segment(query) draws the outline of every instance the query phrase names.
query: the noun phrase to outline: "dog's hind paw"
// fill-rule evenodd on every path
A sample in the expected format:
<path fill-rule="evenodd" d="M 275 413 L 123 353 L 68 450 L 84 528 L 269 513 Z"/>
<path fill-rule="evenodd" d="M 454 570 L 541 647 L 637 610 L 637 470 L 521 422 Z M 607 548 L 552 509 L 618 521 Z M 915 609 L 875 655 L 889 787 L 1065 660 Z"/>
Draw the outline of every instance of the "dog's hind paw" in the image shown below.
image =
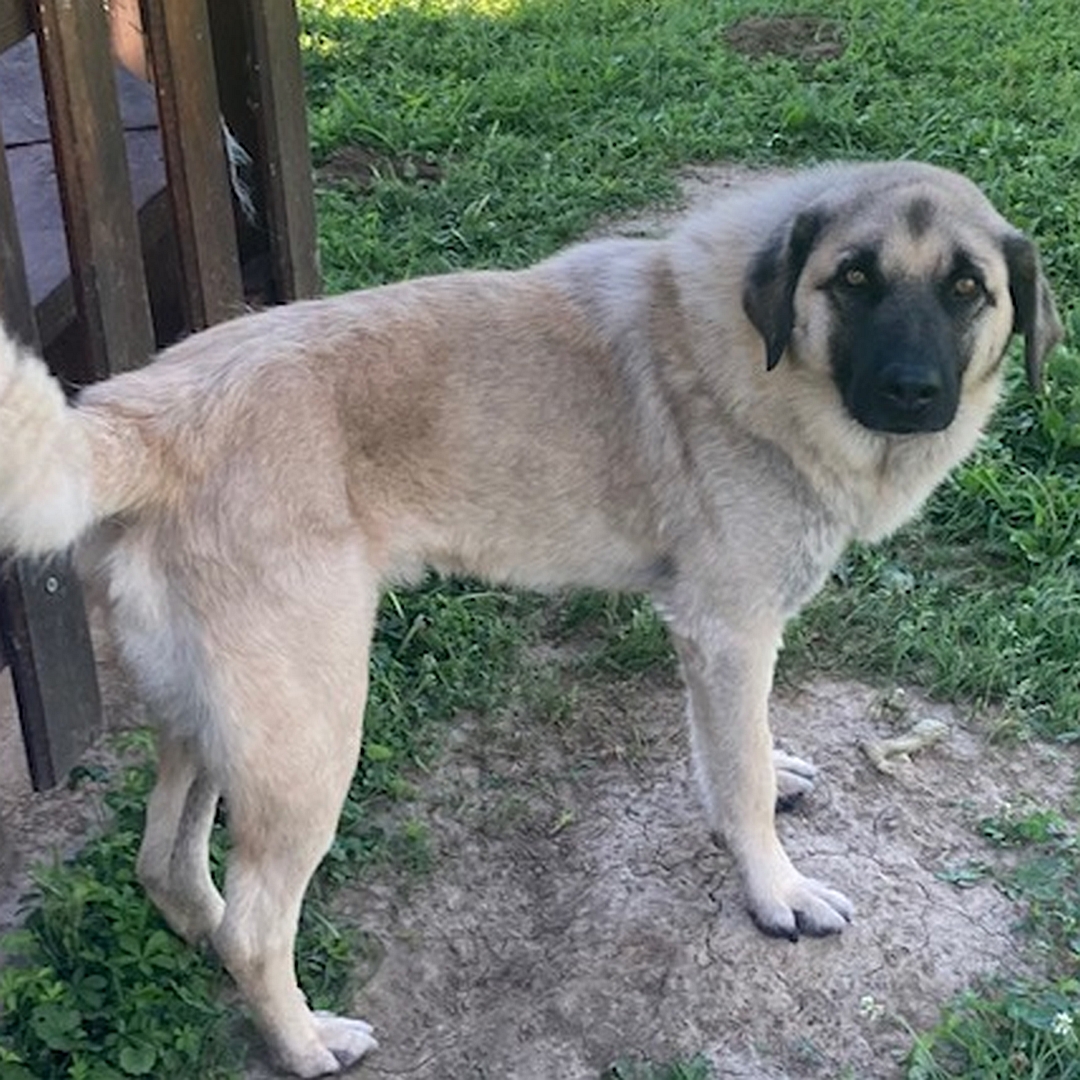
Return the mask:
<path fill-rule="evenodd" d="M 813 789 L 817 770 L 813 764 L 779 750 L 773 750 L 773 761 L 777 791 L 776 809 L 782 811 L 792 809 L 801 798 Z"/>
<path fill-rule="evenodd" d="M 348 1068 L 363 1056 L 378 1047 L 371 1025 L 362 1020 L 337 1015 L 325 1012 L 315 1012 L 314 1017 L 315 1027 L 320 1039 L 337 1061 L 340 1069 Z"/>

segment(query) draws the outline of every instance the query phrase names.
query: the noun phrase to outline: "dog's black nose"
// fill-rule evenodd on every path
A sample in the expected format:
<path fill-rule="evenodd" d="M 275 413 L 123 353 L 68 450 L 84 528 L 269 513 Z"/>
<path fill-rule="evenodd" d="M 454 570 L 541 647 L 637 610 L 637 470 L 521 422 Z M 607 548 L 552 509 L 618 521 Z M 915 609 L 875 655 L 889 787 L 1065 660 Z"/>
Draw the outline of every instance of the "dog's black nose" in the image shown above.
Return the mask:
<path fill-rule="evenodd" d="M 930 364 L 908 358 L 894 357 L 865 381 L 853 384 L 847 403 L 850 412 L 856 420 L 871 430 L 899 434 L 940 431 L 954 419 L 958 401 L 957 390 L 944 363 Z"/>
<path fill-rule="evenodd" d="M 929 409 L 940 396 L 943 389 L 943 381 L 940 371 L 935 368 L 903 366 L 890 369 L 883 372 L 881 384 L 882 395 L 892 409 L 915 416 Z"/>

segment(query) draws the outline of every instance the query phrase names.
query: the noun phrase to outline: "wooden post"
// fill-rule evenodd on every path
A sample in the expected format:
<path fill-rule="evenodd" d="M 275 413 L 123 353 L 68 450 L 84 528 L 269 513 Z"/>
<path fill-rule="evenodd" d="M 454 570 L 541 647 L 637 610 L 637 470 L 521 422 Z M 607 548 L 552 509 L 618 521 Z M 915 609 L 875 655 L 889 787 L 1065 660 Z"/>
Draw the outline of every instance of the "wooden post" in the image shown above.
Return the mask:
<path fill-rule="evenodd" d="M 253 3 L 248 0 L 213 0 L 209 8 L 223 113 L 254 160 L 258 182 L 257 200 L 265 217 L 273 301 L 282 302 L 316 295 L 322 290 L 317 255 L 317 235 L 297 17 L 293 2 Z"/>
<path fill-rule="evenodd" d="M 142 0 L 142 18 L 148 41 L 168 175 L 168 189 L 173 210 L 185 291 L 187 324 L 192 331 L 240 314 L 245 309 L 220 113 L 208 15 L 205 0 Z"/>
<path fill-rule="evenodd" d="M 37 791 L 53 786 L 62 780 L 100 727 L 101 707 L 95 666 L 81 590 L 67 558 L 63 556 L 39 563 L 17 562 L 6 572 L 0 587 L 0 630 L 10 661 L 31 779 Z"/>
<path fill-rule="evenodd" d="M 3 51 L 23 38 L 30 32 L 32 27 L 27 9 L 27 4 L 22 0 L 0 0 L 0 51 Z"/>
<path fill-rule="evenodd" d="M 9 839 L 2 818 L 0 818 L 0 888 L 8 883 L 15 865 L 14 849 Z"/>
<path fill-rule="evenodd" d="M 87 354 L 78 369 L 61 373 L 81 383 L 144 365 L 154 352 L 154 338 L 116 89 L 107 18 L 98 0 L 37 0 L 34 11 L 61 198 L 64 212 L 77 313 L 86 331 Z"/>
<path fill-rule="evenodd" d="M 299 47 L 299 27 L 294 3 L 249 4 L 259 105 L 256 117 L 260 134 L 259 164 L 263 168 L 274 275 L 281 301 L 313 296 L 322 289 L 317 257 L 317 234 L 312 185 L 312 170 L 306 118 L 303 75 Z"/>

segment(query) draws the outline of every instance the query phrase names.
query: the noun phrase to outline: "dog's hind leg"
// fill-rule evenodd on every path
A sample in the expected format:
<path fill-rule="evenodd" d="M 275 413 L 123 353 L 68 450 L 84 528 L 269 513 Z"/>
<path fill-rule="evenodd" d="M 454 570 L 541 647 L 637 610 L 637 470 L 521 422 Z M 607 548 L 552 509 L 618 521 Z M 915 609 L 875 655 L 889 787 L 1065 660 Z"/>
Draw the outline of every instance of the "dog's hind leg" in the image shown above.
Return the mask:
<path fill-rule="evenodd" d="M 199 756 L 190 739 L 177 736 L 164 729 L 158 735 L 158 760 L 157 781 L 147 804 L 146 825 L 137 862 L 138 878 L 173 930 L 193 944 L 211 935 L 221 920 L 226 905 L 211 878 L 209 864 L 209 841 L 219 794 L 217 785 L 200 763 Z"/>
<path fill-rule="evenodd" d="M 294 966 L 294 944 L 302 900 L 311 875 L 330 846 L 359 752 L 367 677 L 367 660 L 376 600 L 373 582 L 346 559 L 333 564 L 326 557 L 313 560 L 283 587 L 269 585 L 236 603 L 216 626 L 215 675 L 223 698 L 225 746 L 224 792 L 231 845 L 225 882 L 226 912 L 211 940 L 284 1067 L 305 1078 L 340 1071 L 376 1045 L 368 1025 L 358 1020 L 312 1013 L 297 984 Z"/>

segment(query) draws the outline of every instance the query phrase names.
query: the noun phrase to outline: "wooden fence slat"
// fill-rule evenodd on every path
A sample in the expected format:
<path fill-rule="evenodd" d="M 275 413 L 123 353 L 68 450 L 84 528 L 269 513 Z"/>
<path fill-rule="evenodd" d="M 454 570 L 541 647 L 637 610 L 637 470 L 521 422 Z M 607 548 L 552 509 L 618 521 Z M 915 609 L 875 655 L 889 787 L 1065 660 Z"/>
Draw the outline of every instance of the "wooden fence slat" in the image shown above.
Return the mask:
<path fill-rule="evenodd" d="M 304 102 L 304 86 L 299 43 L 299 26 L 294 3 L 250 4 L 255 76 L 258 86 L 259 165 L 263 171 L 267 215 L 275 280 L 279 302 L 317 295 L 322 290 L 317 255 L 317 237 L 309 143 Z"/>
<path fill-rule="evenodd" d="M 243 312 L 244 302 L 227 164 L 222 137 L 212 44 L 205 0 L 143 0 L 142 11 L 152 66 L 186 296 L 186 316 L 190 329 L 199 329 Z"/>
<path fill-rule="evenodd" d="M 10 663 L 31 780 L 37 790 L 53 786 L 68 772 L 101 726 L 101 709 L 97 678 L 80 585 L 66 557 L 46 562 L 0 561 L 0 659 Z M 0 150 L 0 315 L 8 329 L 30 347 L 39 347 L 5 157 Z"/>
<path fill-rule="evenodd" d="M 96 671 L 81 589 L 66 555 L 45 561 L 12 563 L 0 580 L 0 635 L 10 659 L 20 720 L 32 783 L 37 791 L 54 786 L 65 776 L 101 726 L 101 706 Z"/>
<path fill-rule="evenodd" d="M 142 366 L 152 354 L 154 339 L 118 103 L 107 21 L 102 5 L 95 0 L 37 0 L 34 7 L 62 203 L 64 210 L 77 312 L 86 331 L 87 353 L 82 370 L 63 373 L 80 381 Z"/>
<path fill-rule="evenodd" d="M 3 149 L 3 134 L 0 130 L 0 313 L 8 330 L 29 347 L 37 348 L 39 344 L 17 221 L 7 161 Z"/>

